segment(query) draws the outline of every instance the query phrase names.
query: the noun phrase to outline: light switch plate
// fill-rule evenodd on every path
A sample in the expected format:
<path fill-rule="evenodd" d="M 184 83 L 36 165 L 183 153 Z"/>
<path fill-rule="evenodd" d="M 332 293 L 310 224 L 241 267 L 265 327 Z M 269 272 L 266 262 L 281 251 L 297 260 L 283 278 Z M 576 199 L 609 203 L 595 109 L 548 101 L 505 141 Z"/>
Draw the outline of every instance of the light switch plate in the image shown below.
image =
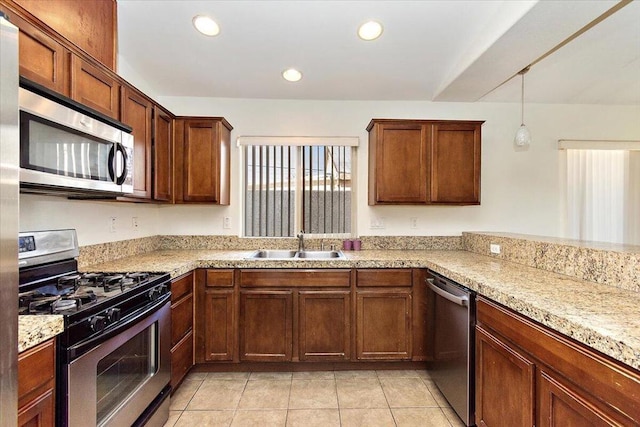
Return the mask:
<path fill-rule="evenodd" d="M 490 244 L 490 252 L 493 254 L 500 254 L 501 252 L 501 246 L 498 244 Z"/>

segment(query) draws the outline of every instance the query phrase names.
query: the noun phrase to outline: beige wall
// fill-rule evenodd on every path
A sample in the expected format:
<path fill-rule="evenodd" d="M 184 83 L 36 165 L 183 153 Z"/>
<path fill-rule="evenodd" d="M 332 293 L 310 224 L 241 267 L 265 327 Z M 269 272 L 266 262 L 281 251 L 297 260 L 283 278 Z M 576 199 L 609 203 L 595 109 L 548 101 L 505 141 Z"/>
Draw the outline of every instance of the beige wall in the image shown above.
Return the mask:
<path fill-rule="evenodd" d="M 526 122 L 533 134 L 533 144 L 528 151 L 516 152 L 511 142 L 519 123 L 519 105 L 492 103 L 449 103 L 386 101 L 317 101 L 187 98 L 164 97 L 158 100 L 174 114 L 224 116 L 233 126 L 232 139 L 242 135 L 258 135 L 359 136 L 361 145 L 358 150 L 357 197 L 358 221 L 356 227 L 359 235 L 456 235 L 469 230 L 502 231 L 561 237 L 563 230 L 560 155 L 557 148 L 557 139 L 640 139 L 640 107 L 620 106 L 549 105 L 535 104 L 527 106 Z M 483 120 L 481 206 L 455 207 L 367 206 L 367 141 L 366 124 L 374 118 L 462 119 Z M 239 149 L 233 144 L 232 149 L 231 206 L 152 206 L 141 204 L 69 201 L 52 197 L 23 195 L 21 199 L 21 229 L 73 227 L 78 229 L 81 245 L 121 240 L 157 234 L 241 234 L 241 173 Z M 114 234 L 108 231 L 109 216 L 116 216 L 122 225 Z M 384 218 L 385 229 L 370 229 L 370 222 L 375 217 Z M 232 217 L 232 229 L 222 229 L 223 216 Z M 139 230 L 131 229 L 131 219 L 135 215 L 141 220 Z M 418 229 L 410 229 L 411 217 L 418 217 Z M 71 216 L 71 208 L 80 210 Z"/>

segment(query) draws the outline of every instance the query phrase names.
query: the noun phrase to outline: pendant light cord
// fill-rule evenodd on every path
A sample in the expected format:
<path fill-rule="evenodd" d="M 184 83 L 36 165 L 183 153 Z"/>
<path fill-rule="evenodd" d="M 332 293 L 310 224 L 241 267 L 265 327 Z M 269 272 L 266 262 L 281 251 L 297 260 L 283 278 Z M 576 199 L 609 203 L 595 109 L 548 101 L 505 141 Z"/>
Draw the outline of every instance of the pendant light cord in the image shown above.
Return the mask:
<path fill-rule="evenodd" d="M 530 67 L 531 66 L 527 66 L 518 73 L 519 74 L 521 75 L 521 126 L 524 126 L 524 93 L 525 88 L 524 81 L 524 75 L 529 71 Z"/>

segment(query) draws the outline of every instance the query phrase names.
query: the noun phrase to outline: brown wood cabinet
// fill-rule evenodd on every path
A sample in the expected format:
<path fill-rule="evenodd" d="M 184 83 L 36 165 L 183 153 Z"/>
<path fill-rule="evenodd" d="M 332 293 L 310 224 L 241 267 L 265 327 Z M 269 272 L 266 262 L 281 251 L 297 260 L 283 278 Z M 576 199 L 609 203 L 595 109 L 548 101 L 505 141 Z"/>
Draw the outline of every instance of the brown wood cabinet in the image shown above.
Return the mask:
<path fill-rule="evenodd" d="M 176 159 L 175 176 L 175 203 L 210 203 L 222 205 L 229 205 L 230 179 L 230 133 L 233 128 L 224 118 L 180 118 L 176 119 L 175 153 Z"/>
<path fill-rule="evenodd" d="M 291 361 L 293 352 L 293 290 L 240 290 L 240 361 Z"/>
<path fill-rule="evenodd" d="M 153 166 L 152 170 L 153 176 L 153 199 L 157 201 L 173 202 L 173 116 L 167 111 L 158 105 L 154 105 L 153 112 L 153 143 L 152 158 Z"/>
<path fill-rule="evenodd" d="M 351 352 L 351 270 L 330 269 L 294 270 L 256 270 L 239 270 L 240 300 L 240 360 L 253 361 L 340 361 L 349 360 Z"/>
<path fill-rule="evenodd" d="M 9 16 L 12 23 L 20 28 L 19 39 L 19 74 L 47 88 L 69 97 L 70 71 L 70 51 L 61 44 L 53 37 L 46 32 L 32 24 L 18 14 L 3 6 L 2 10 Z"/>
<path fill-rule="evenodd" d="M 233 361 L 236 356 L 237 338 L 238 329 L 236 319 L 236 294 L 234 288 L 234 270 L 211 270 L 197 270 L 196 275 L 197 297 L 196 308 L 198 315 L 196 319 L 196 359 L 198 363 L 218 361 Z"/>
<path fill-rule="evenodd" d="M 87 1 L 83 0 L 3 0 L 3 2 L 17 6 L 43 23 L 110 69 L 115 71 L 116 61 L 117 19 L 117 9 L 116 0 Z"/>
<path fill-rule="evenodd" d="M 194 302 L 193 297 L 193 288 L 194 274 L 192 272 L 173 280 L 171 284 L 171 384 L 174 391 L 194 364 L 193 329 Z"/>
<path fill-rule="evenodd" d="M 153 106 L 151 102 L 141 93 L 129 86 L 122 86 L 121 121 L 127 125 L 131 126 L 134 139 L 134 187 L 132 197 L 137 197 L 147 199 L 152 198 L 152 128 Z"/>
<path fill-rule="evenodd" d="M 413 338 L 412 321 L 412 269 L 358 269 L 356 272 L 357 278 L 356 305 L 356 346 L 357 360 L 407 360 L 412 358 L 412 342 Z"/>
<path fill-rule="evenodd" d="M 55 419 L 55 340 L 51 339 L 19 354 L 18 359 L 18 426 L 53 426 Z"/>
<path fill-rule="evenodd" d="M 118 120 L 120 117 L 120 84 L 115 77 L 97 66 L 92 64 L 76 55 L 71 55 L 71 98 L 78 102 L 112 118 Z"/>
<path fill-rule="evenodd" d="M 588 425 L 610 425 L 623 426 L 640 424 L 640 372 L 616 361 L 481 296 L 477 303 L 476 349 L 476 422 L 482 426 L 509 425 L 517 426 Z"/>
<path fill-rule="evenodd" d="M 480 203 L 480 177 L 481 121 L 451 121 L 417 120 L 374 119 L 368 124 L 369 138 L 369 204 L 446 204 L 467 205 Z"/>
<path fill-rule="evenodd" d="M 317 290 L 300 290 L 298 296 L 299 313 L 298 324 L 299 360 L 304 361 L 326 361 L 330 360 L 345 361 L 350 359 L 351 337 L 351 294 L 349 290 L 340 291 L 336 290 L 329 291 Z"/>
<path fill-rule="evenodd" d="M 424 284 L 426 270 L 412 269 L 201 269 L 196 272 L 196 362 L 333 362 L 366 361 L 428 361 L 430 356 L 427 343 L 428 309 Z"/>

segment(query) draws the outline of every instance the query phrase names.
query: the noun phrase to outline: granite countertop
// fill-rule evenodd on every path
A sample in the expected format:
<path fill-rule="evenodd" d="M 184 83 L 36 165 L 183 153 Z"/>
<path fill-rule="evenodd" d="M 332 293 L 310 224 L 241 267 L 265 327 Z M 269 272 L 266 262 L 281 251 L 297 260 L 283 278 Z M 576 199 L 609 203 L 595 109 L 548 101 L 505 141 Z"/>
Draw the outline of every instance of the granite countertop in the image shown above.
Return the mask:
<path fill-rule="evenodd" d="M 294 260 L 246 260 L 253 251 L 193 250 L 162 250 L 86 267 L 82 271 L 165 271 L 176 277 L 197 268 L 428 268 L 468 287 L 487 297 L 636 369 L 640 369 L 640 309 L 637 303 L 638 293 L 605 285 L 589 282 L 499 259 L 466 251 L 394 250 L 366 250 L 355 252 L 345 252 L 346 260 Z"/>
<path fill-rule="evenodd" d="M 62 332 L 64 327 L 63 316 L 59 315 L 20 315 L 18 318 L 18 352 L 21 352 L 50 339 Z"/>

